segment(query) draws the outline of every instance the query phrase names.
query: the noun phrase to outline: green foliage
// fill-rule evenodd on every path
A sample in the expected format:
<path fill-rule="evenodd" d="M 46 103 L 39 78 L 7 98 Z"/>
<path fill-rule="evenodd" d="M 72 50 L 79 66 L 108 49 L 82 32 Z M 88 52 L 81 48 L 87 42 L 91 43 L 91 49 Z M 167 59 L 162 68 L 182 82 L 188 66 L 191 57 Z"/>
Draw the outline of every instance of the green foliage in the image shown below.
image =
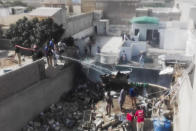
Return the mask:
<path fill-rule="evenodd" d="M 13 47 L 16 44 L 26 47 L 30 47 L 33 45 L 31 44 L 36 44 L 41 47 L 44 43 L 48 41 L 52 38 L 56 39 L 54 40 L 59 40 L 62 35 L 64 31 L 61 24 L 60 26 L 53 22 L 54 21 L 50 18 L 40 21 L 36 18 L 29 20 L 25 17 L 24 18 L 17 21 L 16 24 L 11 25 L 9 30 L 7 31 L 6 36 L 9 39 L 11 39 L 11 43 Z"/>

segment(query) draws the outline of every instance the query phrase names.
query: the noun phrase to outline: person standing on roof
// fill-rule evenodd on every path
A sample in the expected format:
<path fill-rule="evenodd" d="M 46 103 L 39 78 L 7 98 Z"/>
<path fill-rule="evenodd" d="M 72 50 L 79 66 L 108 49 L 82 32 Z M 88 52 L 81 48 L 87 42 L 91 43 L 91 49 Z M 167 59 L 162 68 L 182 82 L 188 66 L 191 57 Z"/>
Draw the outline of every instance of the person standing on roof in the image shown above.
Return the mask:
<path fill-rule="evenodd" d="M 120 110 L 122 111 L 123 108 L 122 108 L 125 101 L 126 96 L 126 92 L 124 88 L 122 88 L 120 92 L 119 100 Z"/>
<path fill-rule="evenodd" d="M 106 110 L 107 114 L 105 114 L 110 116 L 111 114 L 111 108 L 113 108 L 114 107 L 113 102 L 112 96 L 110 95 L 110 91 L 108 91 L 105 99 L 107 104 L 106 105 Z"/>
<path fill-rule="evenodd" d="M 54 39 L 51 39 L 49 42 L 49 46 L 53 49 L 54 49 Z"/>
<path fill-rule="evenodd" d="M 137 120 L 136 127 L 137 127 L 137 131 L 144 131 L 143 127 L 144 129 L 144 111 L 139 105 L 137 108 L 137 112 L 136 110 L 135 116 Z"/>
<path fill-rule="evenodd" d="M 15 46 L 15 54 L 14 58 L 17 54 L 18 59 L 18 63 L 20 67 L 21 65 L 21 50 L 16 44 Z"/>
<path fill-rule="evenodd" d="M 47 43 L 44 50 L 45 50 L 45 55 L 47 59 L 48 66 L 52 66 L 52 58 L 53 54 L 51 46 L 48 46 L 51 44 L 47 42 Z"/>
<path fill-rule="evenodd" d="M 53 54 L 54 66 L 57 66 L 58 53 L 59 53 L 58 47 L 56 43 L 55 42 L 54 47 Z"/>

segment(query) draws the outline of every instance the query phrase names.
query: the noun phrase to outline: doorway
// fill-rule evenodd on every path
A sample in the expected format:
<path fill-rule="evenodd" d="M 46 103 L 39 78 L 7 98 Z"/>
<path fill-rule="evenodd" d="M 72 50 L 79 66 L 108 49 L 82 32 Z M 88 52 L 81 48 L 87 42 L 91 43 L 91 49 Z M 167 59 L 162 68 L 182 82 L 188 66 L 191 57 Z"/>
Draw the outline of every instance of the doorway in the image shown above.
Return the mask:
<path fill-rule="evenodd" d="M 148 41 L 152 41 L 153 34 L 153 30 L 147 30 L 147 36 L 146 40 Z"/>

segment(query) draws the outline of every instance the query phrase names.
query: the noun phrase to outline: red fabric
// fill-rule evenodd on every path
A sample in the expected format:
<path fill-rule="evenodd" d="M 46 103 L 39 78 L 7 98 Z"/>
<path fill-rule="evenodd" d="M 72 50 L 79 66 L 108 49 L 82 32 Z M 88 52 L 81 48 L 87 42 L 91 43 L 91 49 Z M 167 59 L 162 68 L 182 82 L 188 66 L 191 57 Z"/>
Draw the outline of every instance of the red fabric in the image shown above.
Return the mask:
<path fill-rule="evenodd" d="M 17 45 L 14 46 L 25 50 L 36 51 L 34 49 L 28 48 L 27 48 Z"/>
<path fill-rule="evenodd" d="M 126 115 L 128 121 L 132 122 L 133 121 L 133 117 L 135 117 L 131 114 L 127 113 L 127 117 Z"/>
<path fill-rule="evenodd" d="M 135 114 L 136 118 L 137 116 L 137 121 L 138 123 L 143 122 L 144 122 L 144 111 L 142 110 L 137 110 Z"/>

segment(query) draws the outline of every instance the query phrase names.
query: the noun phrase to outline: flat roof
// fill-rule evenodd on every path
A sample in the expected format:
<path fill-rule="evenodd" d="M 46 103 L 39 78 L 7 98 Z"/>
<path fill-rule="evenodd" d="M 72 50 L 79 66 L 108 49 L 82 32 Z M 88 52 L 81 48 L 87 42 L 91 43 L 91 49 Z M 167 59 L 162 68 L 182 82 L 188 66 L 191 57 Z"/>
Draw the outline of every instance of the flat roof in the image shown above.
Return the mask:
<path fill-rule="evenodd" d="M 54 15 L 63 8 L 58 8 L 44 7 L 40 7 L 38 8 L 37 8 L 30 13 L 29 15 L 32 16 L 37 16 L 46 17 L 50 17 Z"/>
<path fill-rule="evenodd" d="M 29 19 L 29 18 L 28 14 L 24 13 L 23 14 L 13 15 L 9 15 L 4 17 L 0 17 L 0 25 L 4 26 L 8 26 L 12 24 L 15 24 L 18 20 L 23 18 L 26 17 Z"/>
<path fill-rule="evenodd" d="M 104 53 L 112 55 L 113 54 L 119 54 L 120 52 L 120 48 L 122 47 L 123 43 L 123 41 L 121 37 L 100 37 L 100 41 L 101 43 L 105 43 L 102 48 L 101 51 L 101 53 Z"/>

